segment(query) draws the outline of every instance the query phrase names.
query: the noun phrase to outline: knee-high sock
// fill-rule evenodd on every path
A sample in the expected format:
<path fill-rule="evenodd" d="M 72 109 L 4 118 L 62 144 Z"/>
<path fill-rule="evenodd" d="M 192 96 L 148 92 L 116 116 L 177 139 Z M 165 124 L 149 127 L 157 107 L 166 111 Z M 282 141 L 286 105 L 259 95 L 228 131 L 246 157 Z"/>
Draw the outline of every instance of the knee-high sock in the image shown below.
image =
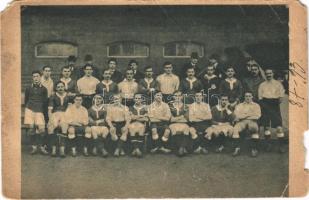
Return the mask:
<path fill-rule="evenodd" d="M 60 135 L 58 136 L 59 146 L 66 146 L 66 142 L 67 138 L 63 136 Z"/>
<path fill-rule="evenodd" d="M 240 138 L 233 138 L 233 148 L 240 148 Z"/>
<path fill-rule="evenodd" d="M 143 150 L 144 144 L 144 136 L 137 136 L 138 144 L 137 142 L 137 147 L 141 150 Z"/>
<path fill-rule="evenodd" d="M 138 141 L 137 137 L 139 136 L 131 136 L 130 138 L 130 142 L 133 148 L 134 149 L 138 148 Z"/>
<path fill-rule="evenodd" d="M 50 134 L 48 135 L 49 139 L 48 137 L 49 141 L 49 145 L 52 146 L 56 146 L 57 144 L 57 137 L 56 133 L 52 133 L 54 134 Z"/>
<path fill-rule="evenodd" d="M 203 136 L 201 138 L 201 146 L 207 149 L 208 147 L 209 149 L 210 142 L 211 141 Z"/>
<path fill-rule="evenodd" d="M 91 145 L 92 141 L 92 139 L 90 138 L 83 138 L 84 144 L 83 146 L 88 148 L 89 149 Z"/>
<path fill-rule="evenodd" d="M 258 149 L 258 145 L 259 139 L 252 138 L 251 141 L 251 148 L 254 149 Z"/>
<path fill-rule="evenodd" d="M 42 134 L 37 134 L 35 135 L 36 141 L 36 145 L 40 145 L 39 146 L 43 145 L 43 139 L 44 135 Z"/>
<path fill-rule="evenodd" d="M 222 134 L 220 134 L 217 139 L 217 140 L 218 143 L 217 143 L 220 147 L 221 145 L 225 146 L 225 136 Z"/>
<path fill-rule="evenodd" d="M 120 139 L 119 139 L 117 144 L 117 148 L 122 149 L 124 144 L 124 141 Z"/>

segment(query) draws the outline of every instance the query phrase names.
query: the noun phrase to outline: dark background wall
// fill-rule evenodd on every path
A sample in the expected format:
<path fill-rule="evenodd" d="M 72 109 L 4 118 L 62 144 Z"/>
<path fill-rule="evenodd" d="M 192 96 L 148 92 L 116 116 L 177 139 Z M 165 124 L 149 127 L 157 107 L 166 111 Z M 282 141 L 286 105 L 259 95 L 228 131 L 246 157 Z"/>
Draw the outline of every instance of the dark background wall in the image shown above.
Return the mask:
<path fill-rule="evenodd" d="M 253 46 L 253 52 L 255 52 L 254 48 L 260 46 L 257 53 L 260 57 L 264 55 L 271 58 L 276 57 L 280 65 L 287 60 L 288 50 L 288 9 L 283 6 L 272 7 L 268 6 L 163 6 L 125 6 L 75 7 L 70 6 L 42 7 L 24 7 L 22 11 L 22 75 L 24 82 L 30 74 L 33 69 L 40 69 L 43 65 L 50 64 L 54 69 L 55 73 L 59 73 L 59 69 L 65 64 L 67 58 L 35 58 L 34 48 L 36 44 L 45 41 L 64 41 L 78 44 L 78 57 L 77 64 L 81 65 L 86 54 L 93 55 L 96 65 L 102 68 L 106 66 L 107 56 L 106 44 L 121 40 L 131 40 L 143 42 L 150 45 L 150 54 L 148 58 L 136 58 L 142 68 L 147 64 L 152 65 L 157 73 L 161 70 L 163 62 L 168 60 L 174 63 L 177 71 L 189 58 L 163 58 L 163 45 L 167 42 L 182 40 L 199 42 L 204 44 L 205 54 L 199 61 L 204 66 L 210 54 L 215 53 L 222 54 L 226 47 L 237 47 L 244 50 L 249 45 Z M 122 71 L 127 65 L 129 58 L 118 58 L 119 67 Z M 283 49 L 277 46 L 280 52 L 270 51 L 266 52 L 270 43 L 282 45 Z"/>

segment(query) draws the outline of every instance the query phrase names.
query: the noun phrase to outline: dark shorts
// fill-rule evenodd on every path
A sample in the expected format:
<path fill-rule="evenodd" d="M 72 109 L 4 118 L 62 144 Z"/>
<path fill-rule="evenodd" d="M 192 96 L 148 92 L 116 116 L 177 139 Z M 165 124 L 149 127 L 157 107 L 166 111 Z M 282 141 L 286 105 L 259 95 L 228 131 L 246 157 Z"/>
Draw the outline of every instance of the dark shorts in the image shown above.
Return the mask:
<path fill-rule="evenodd" d="M 71 126 L 70 124 L 70 127 L 73 127 L 75 131 L 75 135 L 79 137 L 83 137 L 85 134 L 85 128 L 87 127 L 83 126 Z"/>
<path fill-rule="evenodd" d="M 210 121 L 203 121 L 201 122 L 191 122 L 190 121 L 189 126 L 194 128 L 197 132 L 197 133 L 202 134 L 200 133 L 204 134 L 206 129 L 210 126 L 211 122 L 210 124 Z"/>
<path fill-rule="evenodd" d="M 260 121 L 261 125 L 265 127 L 271 127 L 275 128 L 279 126 L 282 126 L 282 118 L 280 110 L 280 106 L 279 99 L 267 99 L 263 98 L 259 103 L 261 107 L 262 117 L 261 115 Z"/>
<path fill-rule="evenodd" d="M 116 132 L 117 136 L 121 136 L 122 135 L 121 130 L 121 128 L 125 126 L 126 122 L 124 121 L 122 122 L 112 122 L 113 126 L 116 128 Z"/>
<path fill-rule="evenodd" d="M 122 100 L 122 104 L 128 107 L 130 107 L 134 105 L 134 99 L 129 99 L 123 98 Z"/>
<path fill-rule="evenodd" d="M 162 94 L 162 97 L 164 98 L 162 98 L 165 103 L 167 103 L 173 100 L 173 94 Z"/>
<path fill-rule="evenodd" d="M 94 94 L 92 95 L 82 95 L 83 99 L 82 105 L 87 109 L 88 109 L 92 106 L 92 102 L 93 100 Z"/>
<path fill-rule="evenodd" d="M 151 122 L 150 127 L 151 131 L 153 128 L 156 128 L 158 132 L 159 134 L 160 132 L 160 134 L 164 132 L 164 130 L 168 128 L 168 123 L 166 122 Z"/>

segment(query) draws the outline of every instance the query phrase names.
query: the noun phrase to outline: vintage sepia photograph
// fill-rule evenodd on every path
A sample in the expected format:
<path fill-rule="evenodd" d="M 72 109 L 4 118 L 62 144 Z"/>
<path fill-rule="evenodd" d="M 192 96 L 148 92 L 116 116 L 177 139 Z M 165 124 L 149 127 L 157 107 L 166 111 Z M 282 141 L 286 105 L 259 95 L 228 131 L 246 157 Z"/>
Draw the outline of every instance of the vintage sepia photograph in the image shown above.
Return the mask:
<path fill-rule="evenodd" d="M 24 5 L 20 7 L 21 27 L 21 197 L 29 199 L 39 198 L 191 198 L 276 197 L 289 197 L 289 117 L 289 78 L 291 66 L 289 54 L 289 7 L 285 5 L 130 5 L 38 6 Z M 296 65 L 292 65 L 295 75 L 298 69 Z"/>

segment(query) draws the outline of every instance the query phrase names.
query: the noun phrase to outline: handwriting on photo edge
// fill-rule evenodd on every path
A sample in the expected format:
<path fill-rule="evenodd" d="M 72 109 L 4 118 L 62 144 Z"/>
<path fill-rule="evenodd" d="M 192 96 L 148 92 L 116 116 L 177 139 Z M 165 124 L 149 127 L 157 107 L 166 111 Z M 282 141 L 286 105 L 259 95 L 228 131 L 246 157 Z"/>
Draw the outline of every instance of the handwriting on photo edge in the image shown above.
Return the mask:
<path fill-rule="evenodd" d="M 296 62 L 292 62 L 290 63 L 289 64 L 289 72 L 290 76 L 289 87 L 289 103 L 294 106 L 301 107 L 299 108 L 303 107 L 303 103 L 305 103 L 306 98 L 302 95 L 302 91 L 300 91 L 300 86 L 307 84 L 307 80 L 306 73 L 305 69 L 298 63 Z"/>

